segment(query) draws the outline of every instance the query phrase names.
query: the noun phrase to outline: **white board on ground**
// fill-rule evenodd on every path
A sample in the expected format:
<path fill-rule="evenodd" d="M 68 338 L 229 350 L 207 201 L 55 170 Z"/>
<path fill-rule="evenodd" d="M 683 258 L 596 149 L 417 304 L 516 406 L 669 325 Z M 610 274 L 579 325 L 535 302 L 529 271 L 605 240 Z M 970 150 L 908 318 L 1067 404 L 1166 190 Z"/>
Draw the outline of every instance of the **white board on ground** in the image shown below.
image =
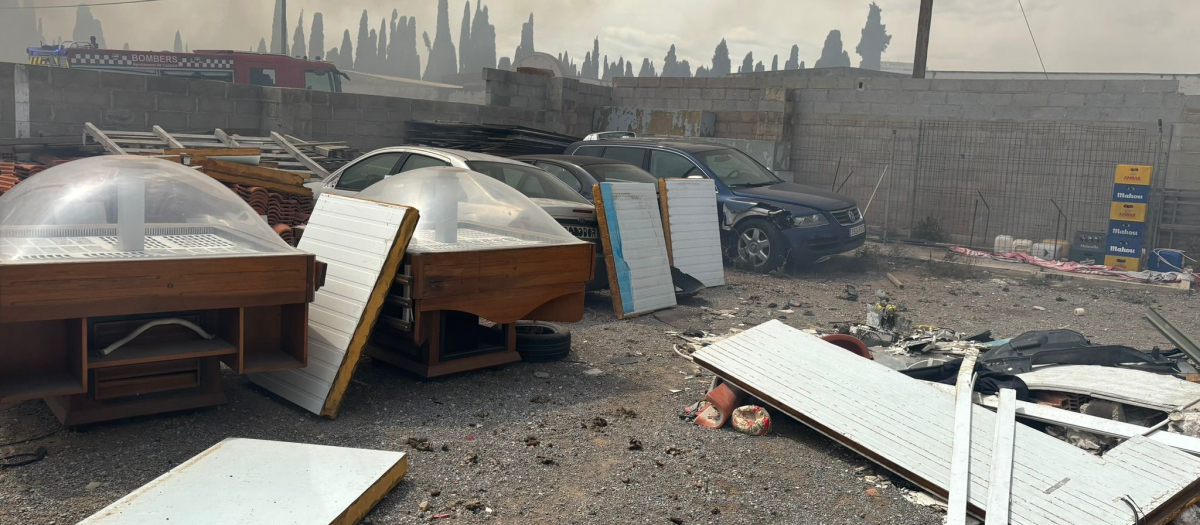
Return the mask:
<path fill-rule="evenodd" d="M 367 305 L 378 292 L 377 286 L 387 287 L 392 278 L 380 279 L 389 262 L 396 265 L 397 248 L 404 249 L 409 239 L 404 235 L 405 225 L 415 224 L 415 211 L 405 207 L 336 195 L 326 194 L 319 198 L 298 248 L 316 255 L 318 260 L 327 264 L 326 281 L 309 306 L 309 352 L 307 368 L 249 375 L 251 381 L 318 415 L 336 415 L 336 407 L 327 408 L 327 401 L 335 390 L 339 373 L 349 374 L 355 364 L 346 361 L 349 353 L 355 361 L 358 354 L 352 348 L 358 334 L 360 345 L 378 312 L 369 310 Z"/>
<path fill-rule="evenodd" d="M 405 453 L 235 438 L 229 438 L 217 444 L 82 521 L 79 525 L 135 525 L 168 523 L 174 525 L 324 525 L 356 523 L 403 478 L 407 470 L 407 458 Z"/>
<path fill-rule="evenodd" d="M 597 213 L 602 215 L 602 237 L 606 243 L 606 258 L 610 257 L 610 284 L 618 316 L 622 318 L 647 313 L 676 305 L 675 290 L 669 264 L 660 208 L 655 185 L 647 183 L 600 183 L 596 191 L 600 196 Z"/>
<path fill-rule="evenodd" d="M 696 362 L 729 382 L 932 493 L 945 497 L 949 491 L 956 395 L 934 388 L 774 320 L 699 350 L 693 356 Z M 1200 477 L 1200 459 L 1144 437 L 1133 437 L 1100 458 L 1025 425 L 1016 425 L 1014 437 L 1010 525 L 1134 525 L 1135 519 L 1125 497 L 1147 515 L 1164 516 L 1183 508 Z M 972 409 L 972 445 L 968 510 L 979 518 L 986 513 L 997 415 L 987 408 L 974 405 Z"/>
<path fill-rule="evenodd" d="M 712 179 L 660 179 L 660 198 L 663 202 L 663 213 L 666 223 L 673 266 L 697 279 L 707 287 L 723 286 L 725 282 L 715 184 Z"/>

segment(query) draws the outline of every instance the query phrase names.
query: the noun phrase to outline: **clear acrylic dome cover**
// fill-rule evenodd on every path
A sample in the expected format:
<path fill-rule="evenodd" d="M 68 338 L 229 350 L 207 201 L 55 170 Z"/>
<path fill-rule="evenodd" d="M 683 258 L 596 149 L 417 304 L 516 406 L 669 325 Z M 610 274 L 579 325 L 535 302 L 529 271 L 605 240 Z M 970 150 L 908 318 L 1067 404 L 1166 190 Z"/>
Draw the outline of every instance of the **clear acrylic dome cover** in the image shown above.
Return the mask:
<path fill-rule="evenodd" d="M 0 264 L 100 260 L 182 258 L 261 255 L 297 253 L 295 249 L 282 240 L 252 208 L 228 188 L 204 174 L 172 162 L 136 156 L 103 156 L 69 162 L 42 172 L 18 184 L 0 198 Z"/>
<path fill-rule="evenodd" d="M 489 176 L 463 168 L 445 167 L 430 167 L 411 171 L 384 179 L 359 193 L 356 197 L 416 208 L 421 216 L 408 251 L 416 253 L 505 249 L 518 247 L 574 244 L 581 243 L 534 202 L 516 190 Z"/>

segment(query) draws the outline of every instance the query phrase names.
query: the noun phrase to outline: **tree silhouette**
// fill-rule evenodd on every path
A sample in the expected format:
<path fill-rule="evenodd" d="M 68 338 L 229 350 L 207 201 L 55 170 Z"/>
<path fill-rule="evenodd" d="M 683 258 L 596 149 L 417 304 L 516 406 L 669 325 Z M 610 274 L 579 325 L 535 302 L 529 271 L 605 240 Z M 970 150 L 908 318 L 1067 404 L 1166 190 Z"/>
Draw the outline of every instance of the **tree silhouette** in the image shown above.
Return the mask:
<path fill-rule="evenodd" d="M 799 49 L 798 45 L 793 45 L 791 49 L 791 53 L 789 58 L 785 65 L 785 70 L 794 70 L 801 69 L 801 63 L 799 60 Z"/>
<path fill-rule="evenodd" d="M 498 63 L 497 69 L 506 70 L 512 70 L 510 58 L 506 57 L 502 57 Z"/>
<path fill-rule="evenodd" d="M 283 4 L 282 0 L 275 0 L 274 15 L 271 28 L 270 53 L 279 54 L 282 50 L 282 43 L 287 41 L 288 36 L 284 34 L 285 30 L 282 18 L 282 14 Z"/>
<path fill-rule="evenodd" d="M 125 42 L 123 46 L 123 50 L 127 51 L 131 50 L 130 49 L 128 42 Z"/>
<path fill-rule="evenodd" d="M 438 12 L 435 36 L 432 45 L 428 45 L 429 51 L 426 68 L 423 79 L 427 81 L 436 82 L 442 81 L 443 77 L 456 74 L 458 70 L 458 62 L 455 47 L 451 35 L 448 6 L 448 0 L 438 0 Z"/>
<path fill-rule="evenodd" d="M 581 71 L 580 76 L 584 78 L 593 79 L 597 79 L 601 78 L 602 72 L 600 68 L 599 40 L 597 36 L 594 40 L 593 50 L 585 55 L 585 59 Z"/>
<path fill-rule="evenodd" d="M 381 20 L 376 56 L 376 63 L 375 68 L 377 73 L 382 74 L 391 74 L 389 64 L 391 59 L 388 55 L 388 31 L 387 18 Z"/>
<path fill-rule="evenodd" d="M 847 52 L 843 50 L 841 35 L 839 30 L 832 30 L 828 35 L 825 42 L 820 59 L 816 62 L 815 67 L 819 68 L 830 67 L 850 67 L 851 63 Z"/>
<path fill-rule="evenodd" d="M 396 49 L 397 53 L 395 59 L 396 69 L 392 74 L 404 78 L 421 79 L 421 65 L 420 58 L 417 52 L 417 31 L 416 18 L 403 16 L 399 20 L 395 31 L 393 31 L 392 40 L 395 44 L 399 38 Z"/>
<path fill-rule="evenodd" d="M 176 53 L 183 53 L 183 43 L 180 31 L 177 30 L 175 34 L 173 50 Z"/>
<path fill-rule="evenodd" d="M 355 70 L 354 55 L 354 50 L 351 41 L 349 29 L 345 30 L 344 31 L 342 43 L 338 55 L 340 59 L 340 62 L 336 64 L 339 69 L 348 70 Z"/>
<path fill-rule="evenodd" d="M 889 47 L 892 36 L 886 33 L 886 26 L 881 21 L 881 10 L 874 1 L 869 7 L 869 12 L 867 21 L 861 32 L 861 39 L 856 49 L 856 53 L 862 57 L 860 68 L 881 70 L 881 57 L 884 51 Z"/>
<path fill-rule="evenodd" d="M 266 38 L 260 38 L 260 41 L 258 45 L 257 52 L 260 53 L 267 53 L 268 51 L 267 45 L 265 39 Z"/>
<path fill-rule="evenodd" d="M 481 6 L 477 0 L 475 16 L 471 28 L 471 68 L 469 72 L 480 71 L 485 68 L 497 68 L 496 37 L 495 25 L 490 24 L 488 6 Z"/>
<path fill-rule="evenodd" d="M 100 49 L 107 49 L 101 22 L 93 16 L 89 8 L 85 6 L 81 6 L 77 8 L 75 26 L 72 35 L 72 40 L 86 42 L 95 37 L 97 44 Z"/>
<path fill-rule="evenodd" d="M 335 65 L 335 67 L 341 68 L 340 63 L 341 63 L 341 59 L 338 52 L 338 48 L 335 47 L 328 50 L 323 58 L 328 62 Z"/>
<path fill-rule="evenodd" d="M 708 71 L 709 76 L 716 77 L 726 76 L 730 74 L 732 65 L 729 56 L 728 46 L 726 40 L 722 39 L 715 49 L 712 66 Z"/>
<path fill-rule="evenodd" d="M 745 57 L 739 69 L 739 73 L 749 73 L 754 71 L 754 66 L 753 53 L 749 52 Z"/>
<path fill-rule="evenodd" d="M 465 5 L 462 19 L 458 49 L 459 55 L 459 72 L 466 73 L 474 68 L 474 61 L 471 37 L 471 8 L 470 1 L 467 0 Z"/>
<path fill-rule="evenodd" d="M 648 58 L 644 58 L 639 72 L 637 77 L 658 77 L 657 73 L 653 64 Z"/>
<path fill-rule="evenodd" d="M 763 62 L 762 61 L 758 61 L 756 65 L 755 64 L 754 72 L 764 72 L 765 70 L 765 66 Z"/>
<path fill-rule="evenodd" d="M 314 59 L 324 58 L 326 53 L 323 30 L 323 17 L 322 13 L 318 12 L 313 15 L 308 50 Z"/>
<path fill-rule="evenodd" d="M 775 54 L 772 60 L 771 71 L 778 71 L 779 59 L 779 55 Z"/>
<path fill-rule="evenodd" d="M 676 49 L 672 44 L 664 60 L 661 72 L 661 77 L 692 77 L 691 65 L 685 60 L 681 62 L 677 60 Z"/>
<path fill-rule="evenodd" d="M 534 15 L 531 13 L 527 22 L 522 27 L 520 45 L 516 48 L 513 61 L 518 61 L 522 58 L 535 52 L 534 41 Z"/>
<path fill-rule="evenodd" d="M 712 76 L 710 70 L 706 67 L 702 65 L 696 68 L 695 78 L 706 78 Z"/>
<path fill-rule="evenodd" d="M 625 70 L 624 76 L 627 77 L 634 77 L 633 73 L 632 60 L 628 62 L 625 62 Z"/>
<path fill-rule="evenodd" d="M 374 46 L 369 46 L 369 28 L 368 30 L 369 19 L 367 10 L 363 10 L 360 20 L 356 43 L 356 53 L 354 62 L 356 70 L 364 72 L 370 72 L 373 68 L 373 61 L 369 55 L 374 51 Z M 343 46 L 343 56 L 344 54 L 345 46 Z"/>
<path fill-rule="evenodd" d="M 294 33 L 292 45 L 290 52 L 291 56 L 302 57 L 307 57 L 307 52 L 304 31 L 304 16 L 303 11 L 301 11 L 296 29 Z"/>

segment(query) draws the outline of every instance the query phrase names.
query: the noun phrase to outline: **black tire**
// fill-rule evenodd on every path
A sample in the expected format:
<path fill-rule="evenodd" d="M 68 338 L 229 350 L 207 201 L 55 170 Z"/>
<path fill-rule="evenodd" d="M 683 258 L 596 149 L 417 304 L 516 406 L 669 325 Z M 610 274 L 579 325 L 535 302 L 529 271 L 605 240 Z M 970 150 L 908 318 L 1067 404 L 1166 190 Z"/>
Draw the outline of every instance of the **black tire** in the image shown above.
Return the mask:
<path fill-rule="evenodd" d="M 571 348 L 571 337 L 570 330 L 564 325 L 556 323 L 521 321 L 516 324 L 516 349 L 525 362 L 547 362 L 561 360 L 569 355 Z"/>
<path fill-rule="evenodd" d="M 766 219 L 758 218 L 750 218 L 742 221 L 735 226 L 735 234 L 732 240 L 731 253 L 737 266 L 760 273 L 767 273 L 782 267 L 787 258 L 791 248 L 777 226 Z"/>

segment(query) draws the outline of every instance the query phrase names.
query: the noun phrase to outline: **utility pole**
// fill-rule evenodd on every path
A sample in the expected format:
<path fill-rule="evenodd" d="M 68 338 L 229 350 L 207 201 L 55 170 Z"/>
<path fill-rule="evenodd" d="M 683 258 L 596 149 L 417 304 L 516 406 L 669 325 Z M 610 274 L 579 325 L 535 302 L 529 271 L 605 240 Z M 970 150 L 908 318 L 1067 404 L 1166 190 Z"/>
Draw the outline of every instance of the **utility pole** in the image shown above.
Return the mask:
<path fill-rule="evenodd" d="M 285 56 L 289 56 L 288 47 L 288 31 L 287 8 L 287 0 L 281 0 L 281 54 Z"/>
<path fill-rule="evenodd" d="M 933 0 L 921 0 L 919 16 L 919 22 L 916 40 L 916 52 L 914 61 L 913 78 L 926 78 L 928 52 L 933 5 Z"/>

